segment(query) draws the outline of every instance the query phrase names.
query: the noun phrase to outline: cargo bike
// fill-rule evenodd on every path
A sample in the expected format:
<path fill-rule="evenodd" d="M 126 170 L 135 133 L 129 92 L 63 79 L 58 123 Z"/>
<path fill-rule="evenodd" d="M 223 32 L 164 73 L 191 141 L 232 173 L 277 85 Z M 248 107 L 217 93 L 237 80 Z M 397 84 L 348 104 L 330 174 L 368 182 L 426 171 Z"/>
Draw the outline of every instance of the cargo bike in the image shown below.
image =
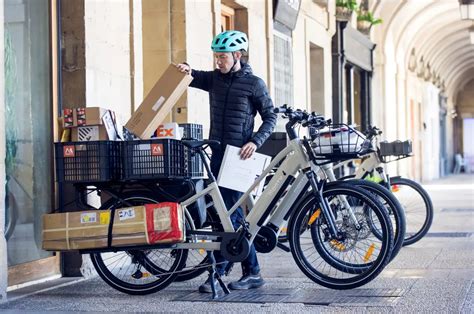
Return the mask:
<path fill-rule="evenodd" d="M 231 209 L 226 208 L 216 182 L 205 159 L 204 147 L 219 144 L 215 141 L 181 141 L 182 145 L 201 159 L 209 177 L 202 191 L 189 193 L 178 200 L 184 211 L 185 237 L 184 242 L 165 244 L 134 246 L 109 246 L 105 248 L 80 250 L 81 253 L 89 253 L 95 267 L 101 278 L 117 290 L 131 294 L 147 294 L 161 290 L 173 282 L 180 272 L 194 270 L 185 267 L 190 251 L 201 250 L 208 252 L 209 262 L 200 266 L 210 268 L 210 276 L 218 279 L 227 293 L 227 289 L 215 272 L 215 263 L 212 252 L 218 250 L 229 262 L 239 262 L 246 258 L 252 243 L 262 252 L 271 252 L 278 245 L 278 234 L 283 226 L 288 225 L 288 237 L 293 258 L 305 275 L 315 282 L 329 288 L 338 289 L 352 289 L 363 285 L 375 278 L 389 262 L 393 245 L 393 231 L 390 217 L 381 203 L 369 193 L 358 187 L 342 182 L 327 183 L 316 176 L 313 165 L 317 159 L 336 154 L 357 156 L 365 145 L 356 145 L 354 149 L 342 150 L 333 148 L 322 153 L 311 139 L 297 137 L 295 127 L 300 126 L 322 129 L 328 126 L 328 122 L 321 116 L 281 106 L 275 111 L 283 113 L 287 120 L 286 129 L 290 141 L 288 146 L 278 154 L 255 182 Z M 133 192 L 126 194 L 119 193 L 111 202 L 102 204 L 102 208 L 114 208 L 122 206 L 140 205 L 157 199 L 151 190 L 146 192 L 150 197 Z M 208 228 L 199 229 L 189 209 L 204 196 L 206 201 L 207 215 L 215 219 Z M 230 215 L 245 202 L 252 208 L 236 231 L 232 225 Z M 256 201 L 250 193 L 273 169 L 277 169 L 260 197 Z M 95 188 L 109 190 L 97 184 Z M 311 194 L 306 188 L 311 185 Z"/>

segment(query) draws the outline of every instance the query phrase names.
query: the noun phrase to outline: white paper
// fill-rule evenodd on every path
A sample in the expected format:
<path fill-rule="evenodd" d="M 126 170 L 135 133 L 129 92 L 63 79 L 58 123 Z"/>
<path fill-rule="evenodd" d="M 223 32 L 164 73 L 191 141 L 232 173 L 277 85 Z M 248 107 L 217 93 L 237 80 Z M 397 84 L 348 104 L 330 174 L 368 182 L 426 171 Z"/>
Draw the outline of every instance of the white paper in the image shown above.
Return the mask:
<path fill-rule="evenodd" d="M 108 139 L 113 141 L 117 140 L 117 135 L 115 126 L 114 121 L 111 115 L 111 111 L 108 111 L 103 115 L 102 119 L 104 126 L 108 135 Z"/>
<path fill-rule="evenodd" d="M 227 145 L 217 181 L 219 186 L 242 192 L 246 192 L 260 175 L 261 175 L 263 171 L 271 162 L 271 156 L 258 153 L 253 153 L 249 159 L 244 160 L 240 158 L 240 148 L 233 146 Z M 257 196 L 261 193 L 264 184 L 264 180 L 262 180 L 259 186 L 252 194 Z"/>

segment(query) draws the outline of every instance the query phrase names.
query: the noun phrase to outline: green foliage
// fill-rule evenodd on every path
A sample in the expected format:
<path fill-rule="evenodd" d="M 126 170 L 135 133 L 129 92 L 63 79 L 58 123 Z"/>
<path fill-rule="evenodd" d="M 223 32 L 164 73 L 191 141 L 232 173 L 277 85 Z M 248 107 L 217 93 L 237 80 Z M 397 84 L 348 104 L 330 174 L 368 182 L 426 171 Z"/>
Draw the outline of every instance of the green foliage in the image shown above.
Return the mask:
<path fill-rule="evenodd" d="M 343 7 L 348 9 L 352 11 L 356 10 L 358 7 L 356 0 L 336 0 L 336 6 L 339 7 Z"/>
<path fill-rule="evenodd" d="M 381 24 L 383 22 L 382 19 L 378 18 L 375 18 L 371 12 L 365 12 L 359 11 L 358 13 L 357 20 L 360 21 L 366 21 L 373 25 Z"/>

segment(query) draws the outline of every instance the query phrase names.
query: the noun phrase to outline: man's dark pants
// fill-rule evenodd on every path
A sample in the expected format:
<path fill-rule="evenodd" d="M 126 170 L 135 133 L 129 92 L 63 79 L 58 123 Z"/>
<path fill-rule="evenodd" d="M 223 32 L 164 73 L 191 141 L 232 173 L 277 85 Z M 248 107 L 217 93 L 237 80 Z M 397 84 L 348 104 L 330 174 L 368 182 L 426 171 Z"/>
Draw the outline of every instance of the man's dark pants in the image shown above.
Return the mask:
<path fill-rule="evenodd" d="M 260 270 L 254 245 L 252 243 L 249 254 L 246 259 L 242 263 L 242 271 L 243 275 L 258 274 Z M 220 187 L 220 191 L 225 204 L 229 211 L 244 193 Z M 211 161 L 211 170 L 215 178 L 217 179 L 219 171 L 223 158 L 223 152 L 218 150 L 213 150 Z M 243 209 L 239 206 L 230 217 L 235 230 L 236 230 L 241 226 L 241 222 L 244 218 Z M 223 275 L 228 262 L 223 258 L 219 251 L 215 251 L 216 262 L 218 263 L 217 270 L 220 275 Z"/>

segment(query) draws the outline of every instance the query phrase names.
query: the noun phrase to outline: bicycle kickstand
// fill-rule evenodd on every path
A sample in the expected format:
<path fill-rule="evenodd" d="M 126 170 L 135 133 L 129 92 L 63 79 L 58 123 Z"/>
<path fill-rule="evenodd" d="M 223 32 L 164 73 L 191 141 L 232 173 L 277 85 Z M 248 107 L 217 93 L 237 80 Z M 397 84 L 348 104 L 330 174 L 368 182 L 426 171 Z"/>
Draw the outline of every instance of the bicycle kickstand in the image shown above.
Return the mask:
<path fill-rule="evenodd" d="M 209 267 L 209 281 L 211 286 L 212 292 L 212 299 L 216 299 L 219 298 L 215 284 L 215 280 L 216 278 L 218 282 L 222 288 L 225 294 L 225 295 L 230 294 L 230 292 L 226 285 L 224 283 L 218 272 L 216 270 L 216 262 L 213 251 L 209 251 L 207 252 L 208 258 L 211 264 Z"/>

